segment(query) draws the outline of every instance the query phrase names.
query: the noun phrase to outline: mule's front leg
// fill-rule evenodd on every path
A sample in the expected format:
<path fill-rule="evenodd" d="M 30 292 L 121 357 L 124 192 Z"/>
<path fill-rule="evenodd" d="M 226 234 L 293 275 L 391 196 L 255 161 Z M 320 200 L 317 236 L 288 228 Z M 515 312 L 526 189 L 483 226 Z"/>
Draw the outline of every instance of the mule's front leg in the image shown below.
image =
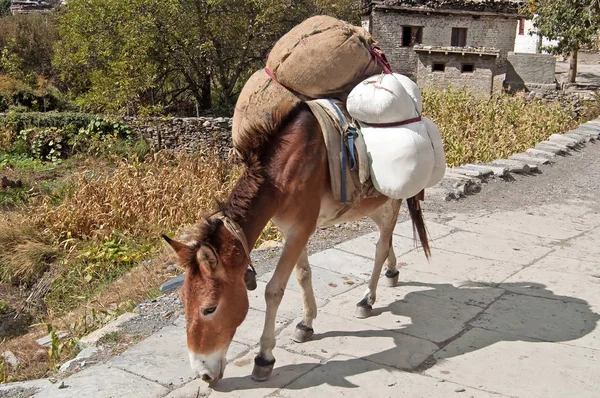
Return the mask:
<path fill-rule="evenodd" d="M 310 233 L 303 234 L 286 234 L 287 239 L 281 256 L 274 273 L 265 290 L 266 310 L 264 327 L 260 342 L 259 354 L 255 358 L 255 364 L 252 374 L 252 378 L 259 381 L 267 380 L 272 372 L 275 361 L 273 354 L 273 350 L 276 344 L 275 329 L 277 311 L 283 297 L 284 291 L 294 266 L 298 260 L 307 243 Z"/>
<path fill-rule="evenodd" d="M 396 263 L 395 258 L 391 262 L 389 257 L 394 255 L 392 247 L 392 241 L 393 231 L 397 220 L 399 209 L 401 204 L 401 200 L 390 200 L 383 205 L 370 216 L 377 225 L 380 231 L 379 239 L 376 245 L 376 249 L 374 267 L 372 272 L 367 290 L 362 300 L 356 305 L 355 317 L 360 318 L 365 318 L 370 316 L 376 299 L 376 294 L 377 286 L 384 262 L 388 258 L 388 266 L 395 267 Z"/>
<path fill-rule="evenodd" d="M 312 272 L 308 260 L 308 256 L 306 250 L 303 250 L 295 267 L 297 279 L 302 291 L 303 305 L 303 313 L 302 320 L 296 327 L 296 329 L 292 338 L 295 341 L 300 343 L 308 341 L 312 336 L 314 332 L 312 325 L 313 320 L 316 318 L 317 311 L 317 307 L 312 285 Z"/>

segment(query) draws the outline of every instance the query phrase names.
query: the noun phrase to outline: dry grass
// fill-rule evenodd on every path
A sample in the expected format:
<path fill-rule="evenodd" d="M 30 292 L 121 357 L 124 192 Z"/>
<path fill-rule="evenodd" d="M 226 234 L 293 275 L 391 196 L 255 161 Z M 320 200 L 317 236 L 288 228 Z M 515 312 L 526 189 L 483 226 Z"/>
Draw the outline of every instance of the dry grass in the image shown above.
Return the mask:
<path fill-rule="evenodd" d="M 214 206 L 214 199 L 224 199 L 233 184 L 231 165 L 212 154 L 206 154 L 194 156 L 186 154 L 174 154 L 170 152 L 158 152 L 148 162 L 135 162 L 121 161 L 111 173 L 97 173 L 93 170 L 85 170 L 76 174 L 71 182 L 77 188 L 56 207 L 46 199 L 37 209 L 34 218 L 41 225 L 45 225 L 57 235 L 73 238 L 86 238 L 109 235 L 115 230 L 125 235 L 138 238 L 158 237 L 161 233 L 174 231 L 186 224 L 193 223 Z"/>
<path fill-rule="evenodd" d="M 548 103 L 540 101 L 527 102 L 524 96 L 497 95 L 488 100 L 482 100 L 463 90 L 450 89 L 442 91 L 423 91 L 424 113 L 437 124 L 442 135 L 448 164 L 454 166 L 469 163 L 484 163 L 500 158 L 505 158 L 517 152 L 522 152 L 555 133 L 563 133 L 574 127 L 577 123 L 573 116 L 573 111 L 559 102 Z"/>
<path fill-rule="evenodd" d="M 14 217 L 0 218 L 0 281 L 7 283 L 18 285 L 29 285 L 35 281 L 49 266 L 54 261 L 57 251 L 49 244 L 48 239 L 44 234 L 23 220 L 19 221 Z"/>

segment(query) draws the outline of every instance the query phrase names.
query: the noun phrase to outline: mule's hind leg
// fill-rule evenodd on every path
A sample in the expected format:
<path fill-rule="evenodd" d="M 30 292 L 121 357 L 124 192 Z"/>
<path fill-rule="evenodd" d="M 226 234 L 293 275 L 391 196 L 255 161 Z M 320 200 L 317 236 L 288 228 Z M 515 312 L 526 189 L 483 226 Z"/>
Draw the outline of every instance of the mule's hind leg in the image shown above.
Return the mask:
<path fill-rule="evenodd" d="M 395 268 L 395 257 L 391 244 L 393 231 L 397 220 L 399 209 L 401 204 L 401 200 L 389 200 L 369 216 L 378 226 L 380 233 L 379 239 L 376 245 L 376 250 L 374 266 L 368 287 L 364 297 L 357 305 L 355 315 L 358 318 L 364 318 L 369 317 L 372 311 L 372 307 L 376 300 L 376 291 L 378 282 L 385 259 L 390 259 L 390 255 L 394 255 L 393 263 L 387 263 Z"/>
<path fill-rule="evenodd" d="M 296 327 L 296 329 L 292 338 L 295 341 L 300 343 L 308 341 L 312 336 L 314 332 L 312 325 L 313 320 L 316 318 L 317 311 L 317 307 L 312 285 L 312 275 L 307 253 L 305 248 L 301 254 L 295 268 L 296 276 L 302 291 L 303 303 L 303 313 L 302 320 Z"/>
<path fill-rule="evenodd" d="M 385 276 L 385 280 L 386 286 L 391 287 L 396 287 L 399 279 L 399 272 L 397 269 L 397 261 L 395 253 L 392 245 L 393 235 L 390 235 L 390 247 L 388 257 L 385 263 L 386 269 Z"/>

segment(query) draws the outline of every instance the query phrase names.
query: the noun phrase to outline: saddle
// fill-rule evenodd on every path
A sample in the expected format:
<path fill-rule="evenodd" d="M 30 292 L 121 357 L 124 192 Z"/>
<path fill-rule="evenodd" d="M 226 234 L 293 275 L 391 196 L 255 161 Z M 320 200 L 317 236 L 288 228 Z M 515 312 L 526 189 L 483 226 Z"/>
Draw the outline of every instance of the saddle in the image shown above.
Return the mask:
<path fill-rule="evenodd" d="M 320 99 L 306 102 L 320 125 L 327 150 L 332 193 L 335 199 L 344 205 L 347 210 L 362 199 L 381 196 L 382 194 L 375 189 L 371 181 L 369 160 L 365 143 L 360 131 L 352 121 L 345 108 L 343 102 L 330 99 Z"/>

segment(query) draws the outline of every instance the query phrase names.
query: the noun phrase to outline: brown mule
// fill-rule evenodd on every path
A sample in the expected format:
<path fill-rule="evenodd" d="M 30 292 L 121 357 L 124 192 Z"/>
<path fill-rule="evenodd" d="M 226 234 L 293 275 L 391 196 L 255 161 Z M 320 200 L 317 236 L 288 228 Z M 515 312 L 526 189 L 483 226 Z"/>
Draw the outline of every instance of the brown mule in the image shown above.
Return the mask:
<path fill-rule="evenodd" d="M 200 222 L 194 235 L 195 244 L 188 245 L 166 238 L 188 271 L 181 291 L 187 322 L 187 340 L 191 366 L 196 375 L 209 382 L 222 378 L 226 362 L 226 353 L 238 326 L 243 322 L 249 307 L 246 285 L 249 260 L 247 247 L 252 247 L 268 221 L 272 219 L 285 235 L 285 245 L 273 275 L 265 290 L 266 313 L 259 354 L 256 358 L 252 377 L 258 380 L 265 380 L 270 376 L 275 360 L 272 352 L 275 346 L 275 328 L 276 314 L 290 276 L 294 268 L 303 295 L 303 314 L 294 336 L 295 341 L 304 342 L 313 335 L 312 325 L 317 309 L 311 281 L 311 272 L 305 247 L 309 238 L 318 226 L 369 217 L 377 224 L 381 235 L 376 246 L 375 263 L 366 294 L 357 305 L 356 316 L 360 318 L 369 316 L 376 299 L 377 282 L 386 259 L 388 285 L 395 285 L 398 280 L 395 255 L 392 246 L 392 235 L 402 201 L 381 196 L 360 201 L 338 218 L 343 205 L 334 199 L 331 189 L 326 149 L 319 124 L 305 104 L 300 104 L 281 124 L 276 134 L 271 134 L 251 151 L 243 153 L 246 170 L 234 188 L 227 202 L 220 204 L 221 218 L 209 217 Z M 407 200 L 411 217 L 427 257 L 429 249 L 425 227 L 418 200 L 412 198 Z M 237 235 L 232 225 L 242 230 Z"/>

